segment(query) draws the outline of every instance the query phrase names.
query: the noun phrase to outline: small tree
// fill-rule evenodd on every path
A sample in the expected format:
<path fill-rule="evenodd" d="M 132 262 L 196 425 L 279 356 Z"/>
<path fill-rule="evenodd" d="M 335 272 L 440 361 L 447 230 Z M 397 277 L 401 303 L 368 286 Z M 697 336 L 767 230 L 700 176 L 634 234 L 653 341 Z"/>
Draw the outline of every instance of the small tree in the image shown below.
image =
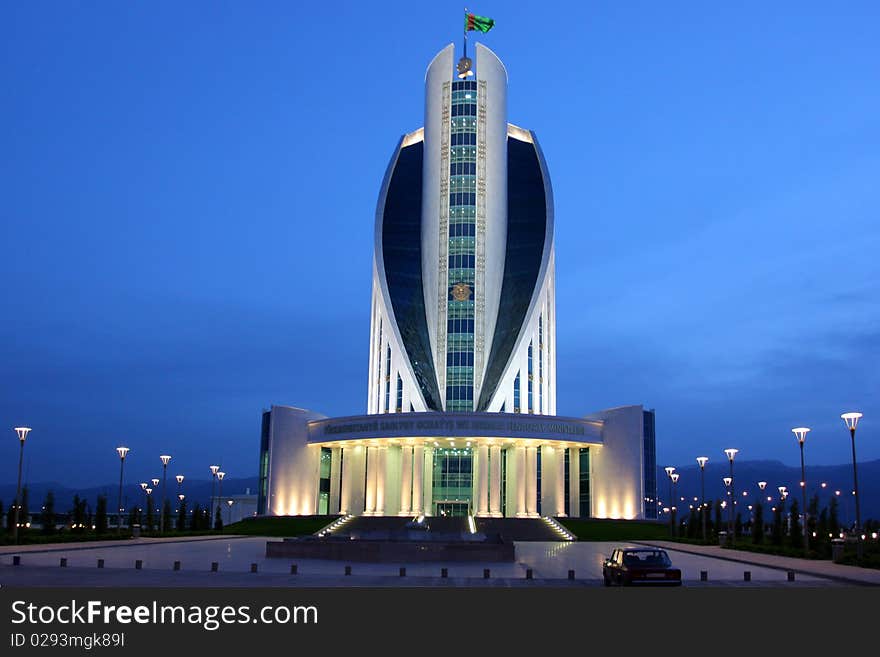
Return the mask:
<path fill-rule="evenodd" d="M 84 530 L 86 519 L 86 508 L 85 500 L 81 500 L 77 493 L 73 499 L 73 507 L 70 514 L 72 521 L 72 531 L 79 532 L 85 531 Z"/>
<path fill-rule="evenodd" d="M 791 547 L 802 548 L 803 546 L 803 535 L 799 515 L 800 515 L 798 503 L 796 499 L 793 499 L 791 506 L 789 515 L 790 529 L 789 535 Z"/>
<path fill-rule="evenodd" d="M 186 502 L 181 500 L 178 511 L 176 527 L 177 531 L 182 532 L 186 530 Z"/>
<path fill-rule="evenodd" d="M 154 524 L 154 519 L 153 502 L 152 495 L 147 495 L 146 500 L 145 523 L 145 531 L 152 531 Z"/>
<path fill-rule="evenodd" d="M 106 496 L 100 494 L 97 499 L 95 515 L 95 533 L 99 535 L 104 534 L 108 531 L 107 500 Z"/>
<path fill-rule="evenodd" d="M 190 529 L 194 531 L 201 529 L 201 509 L 200 504 L 196 502 L 193 507 L 191 515 L 190 525 Z"/>
<path fill-rule="evenodd" d="M 722 510 L 720 500 L 716 500 L 714 506 L 714 519 L 715 531 L 720 532 L 723 526 L 722 515 Z"/>
<path fill-rule="evenodd" d="M 752 540 L 754 544 L 763 544 L 764 529 L 763 508 L 762 504 L 759 502 L 753 506 L 754 514 L 754 519 L 752 529 Z"/>
<path fill-rule="evenodd" d="M 223 529 L 223 525 L 221 509 L 218 504 L 216 511 L 214 521 L 214 530 L 218 531 Z"/>
<path fill-rule="evenodd" d="M 829 506 L 829 531 L 835 538 L 839 536 L 840 531 L 839 512 L 839 502 L 837 496 L 832 496 Z"/>
<path fill-rule="evenodd" d="M 4 501 L 0 500 L 0 519 L 3 519 L 4 515 L 4 507 L 3 502 Z M 1 523 L 5 525 L 5 523 L 2 523 L 2 520 L 0 520 L 0 524 Z"/>
<path fill-rule="evenodd" d="M 739 538 L 742 534 L 743 525 L 741 513 L 737 512 L 735 519 L 734 530 L 735 537 Z"/>
<path fill-rule="evenodd" d="M 42 533 L 47 535 L 55 532 L 55 500 L 53 491 L 49 490 L 47 493 L 44 502 L 41 516 L 42 528 Z"/>
<path fill-rule="evenodd" d="M 162 509 L 162 527 L 164 527 L 165 531 L 170 531 L 171 527 L 171 519 L 172 513 L 170 500 L 165 499 Z"/>
<path fill-rule="evenodd" d="M 139 511 L 137 507 L 133 506 L 130 510 L 128 516 L 128 525 L 131 529 L 134 525 L 139 524 Z"/>
<path fill-rule="evenodd" d="M 781 505 L 777 505 L 774 509 L 774 518 L 771 537 L 773 545 L 782 545 L 783 529 L 782 509 Z"/>

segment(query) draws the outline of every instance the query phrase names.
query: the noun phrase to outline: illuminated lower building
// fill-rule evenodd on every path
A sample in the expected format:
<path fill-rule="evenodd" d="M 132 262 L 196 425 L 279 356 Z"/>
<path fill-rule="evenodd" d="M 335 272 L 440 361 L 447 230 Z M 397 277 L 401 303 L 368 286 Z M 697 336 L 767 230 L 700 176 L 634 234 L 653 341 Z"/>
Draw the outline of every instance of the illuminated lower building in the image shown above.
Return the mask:
<path fill-rule="evenodd" d="M 264 414 L 261 446 L 259 511 L 264 514 L 471 515 L 489 517 L 565 516 L 631 518 L 655 516 L 654 412 L 631 405 L 580 418 L 556 416 L 556 338 L 553 194 L 546 165 L 535 133 L 507 122 L 507 74 L 501 61 L 487 47 L 477 44 L 475 62 L 462 56 L 456 67 L 452 43 L 435 56 L 427 71 L 424 127 L 402 136 L 393 152 L 381 188 L 376 214 L 366 416 L 334 418 L 287 406 L 274 406 Z"/>

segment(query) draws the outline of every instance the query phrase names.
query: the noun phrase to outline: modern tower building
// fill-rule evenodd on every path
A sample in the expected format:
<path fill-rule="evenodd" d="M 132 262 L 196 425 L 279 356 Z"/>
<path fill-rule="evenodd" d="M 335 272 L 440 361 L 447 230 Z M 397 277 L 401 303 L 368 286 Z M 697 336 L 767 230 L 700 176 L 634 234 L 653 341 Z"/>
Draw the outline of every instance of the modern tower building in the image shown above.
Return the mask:
<path fill-rule="evenodd" d="M 582 418 L 556 417 L 556 334 L 553 194 L 546 164 L 535 133 L 507 122 L 507 72 L 496 54 L 478 43 L 474 62 L 463 56 L 456 65 L 452 43 L 437 54 L 426 72 L 424 126 L 399 138 L 379 192 L 375 223 L 371 322 L 366 415 L 332 419 L 305 410 L 276 405 L 264 414 L 261 453 L 260 512 L 272 514 L 340 513 L 390 515 L 559 516 L 644 517 L 653 497 L 653 412 L 632 405 Z"/>

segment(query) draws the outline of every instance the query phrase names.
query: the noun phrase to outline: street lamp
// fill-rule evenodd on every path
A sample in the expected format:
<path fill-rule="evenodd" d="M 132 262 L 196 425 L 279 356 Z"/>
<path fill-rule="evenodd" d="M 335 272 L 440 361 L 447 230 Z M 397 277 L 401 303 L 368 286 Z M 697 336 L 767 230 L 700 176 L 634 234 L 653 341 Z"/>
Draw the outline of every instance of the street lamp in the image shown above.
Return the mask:
<path fill-rule="evenodd" d="M 166 488 L 167 466 L 172 457 L 169 455 L 160 455 L 160 459 L 163 465 L 162 492 L 162 505 L 160 515 L 160 533 L 164 533 L 164 513 L 166 501 Z"/>
<path fill-rule="evenodd" d="M 730 498 L 731 501 L 729 515 L 729 540 L 732 544 L 734 536 L 734 505 L 735 499 L 734 495 L 733 468 L 734 459 L 739 450 L 734 448 L 730 448 L 723 450 L 729 460 L 730 470 L 730 477 L 731 481 L 729 486 Z"/>
<path fill-rule="evenodd" d="M 677 482 L 680 476 L 679 473 L 671 473 L 670 477 L 673 487 L 673 498 L 672 513 L 671 515 L 673 523 L 675 535 L 677 535 L 678 531 L 677 521 L 676 517 L 676 513 L 677 509 L 674 503 L 676 493 L 675 493 Z"/>
<path fill-rule="evenodd" d="M 671 477 L 676 467 L 668 466 L 664 468 L 668 478 L 669 482 L 669 493 L 670 515 L 669 519 L 670 523 L 670 536 L 674 536 L 673 521 L 673 515 L 671 509 L 673 508 L 674 500 L 672 492 L 672 481 Z"/>
<path fill-rule="evenodd" d="M 706 514 L 705 494 L 704 473 L 704 468 L 709 459 L 707 456 L 701 456 L 696 459 L 700 467 L 701 481 L 701 506 L 702 512 L 701 516 L 703 540 L 705 543 L 707 539 Z"/>
<path fill-rule="evenodd" d="M 792 429 L 799 444 L 800 449 L 801 469 L 802 474 L 800 484 L 802 490 L 803 518 L 803 525 L 804 547 L 805 553 L 809 553 L 809 542 L 807 530 L 806 484 L 805 479 L 804 450 L 804 445 L 807 433 L 812 429 L 805 427 L 798 427 Z"/>
<path fill-rule="evenodd" d="M 224 478 L 226 473 L 222 471 L 217 471 L 217 477 L 219 482 L 218 487 L 218 495 L 217 508 L 219 512 L 220 506 L 220 500 L 222 497 L 222 482 Z M 214 520 L 212 517 L 212 524 Z"/>
<path fill-rule="evenodd" d="M 22 503 L 21 496 L 21 481 L 23 457 L 23 452 L 25 441 L 32 428 L 26 427 L 15 427 L 14 429 L 20 442 L 20 454 L 18 470 L 18 477 L 15 502 L 14 524 L 13 535 L 13 540 L 14 544 L 18 544 L 19 518 L 20 508 Z"/>
<path fill-rule="evenodd" d="M 227 524 L 231 524 L 231 519 L 232 507 L 234 503 L 233 499 L 229 499 L 228 501 L 227 499 L 228 511 L 228 520 Z"/>
<path fill-rule="evenodd" d="M 854 481 L 855 511 L 856 515 L 856 524 L 855 528 L 858 539 L 858 547 L 859 557 L 861 557 L 861 551 L 862 545 L 860 537 L 861 532 L 860 513 L 860 506 L 858 492 L 857 467 L 855 444 L 855 434 L 858 423 L 863 414 L 859 412 L 849 412 L 841 414 L 841 417 L 844 421 L 851 434 Z"/>
<path fill-rule="evenodd" d="M 118 532 L 121 533 L 122 525 L 122 490 L 123 476 L 124 462 L 127 454 L 131 449 L 125 446 L 121 446 L 116 448 L 117 453 L 120 458 L 120 476 L 118 494 L 118 504 L 117 508 L 118 516 Z"/>
<path fill-rule="evenodd" d="M 212 478 L 211 507 L 210 513 L 209 526 L 213 523 L 213 519 L 215 499 L 215 489 L 217 473 L 221 467 L 218 465 L 210 465 L 209 468 L 212 474 Z"/>

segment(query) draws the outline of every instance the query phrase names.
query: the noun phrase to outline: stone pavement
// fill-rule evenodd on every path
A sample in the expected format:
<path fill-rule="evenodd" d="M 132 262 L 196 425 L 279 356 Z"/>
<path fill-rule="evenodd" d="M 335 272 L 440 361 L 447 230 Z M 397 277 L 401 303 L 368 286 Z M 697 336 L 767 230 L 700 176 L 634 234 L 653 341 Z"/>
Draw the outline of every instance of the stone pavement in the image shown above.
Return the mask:
<path fill-rule="evenodd" d="M 641 541 L 639 544 L 657 546 L 683 553 L 702 556 L 727 561 L 787 571 L 793 571 L 798 574 L 834 580 L 842 583 L 880 586 L 880 570 L 834 563 L 829 560 L 818 560 L 781 556 L 748 551 L 723 548 L 717 545 L 698 545 L 666 541 Z"/>

